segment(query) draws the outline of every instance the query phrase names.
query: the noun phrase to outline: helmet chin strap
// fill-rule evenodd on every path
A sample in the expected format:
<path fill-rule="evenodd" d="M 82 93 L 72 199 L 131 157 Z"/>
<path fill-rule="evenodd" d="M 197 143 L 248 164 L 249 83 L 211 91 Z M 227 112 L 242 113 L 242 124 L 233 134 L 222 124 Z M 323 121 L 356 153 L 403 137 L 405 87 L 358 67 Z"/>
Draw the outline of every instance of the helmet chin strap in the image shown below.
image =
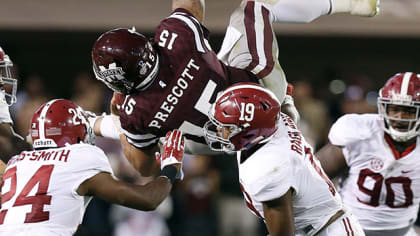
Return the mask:
<path fill-rule="evenodd" d="M 418 132 L 413 128 L 406 132 L 402 132 L 395 129 L 391 126 L 389 125 L 388 132 L 387 132 L 392 138 L 393 139 L 398 142 L 405 142 L 417 136 L 418 134 Z"/>

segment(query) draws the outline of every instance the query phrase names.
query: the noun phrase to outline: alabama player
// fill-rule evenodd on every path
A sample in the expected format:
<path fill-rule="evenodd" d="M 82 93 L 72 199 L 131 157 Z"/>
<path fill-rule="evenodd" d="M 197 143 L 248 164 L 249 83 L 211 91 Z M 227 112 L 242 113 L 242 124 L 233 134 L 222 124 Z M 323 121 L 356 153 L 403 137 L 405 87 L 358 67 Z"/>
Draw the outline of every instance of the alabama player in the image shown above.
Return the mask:
<path fill-rule="evenodd" d="M 258 82 L 271 89 L 284 104 L 283 111 L 289 110 L 289 114 L 296 120 L 298 116 L 290 96 L 285 99 L 287 84 L 284 74 L 278 62 L 278 45 L 271 27 L 272 21 L 307 21 L 303 9 L 310 9 L 314 18 L 330 12 L 349 11 L 357 5 L 361 9 L 371 5 L 369 15 L 376 14 L 376 0 L 316 0 L 317 4 L 312 0 L 288 1 L 262 1 L 244 1 L 231 19 L 231 25 L 228 29 L 224 45 L 220 55 L 220 62 L 208 43 L 208 30 L 203 26 L 204 0 L 172 0 L 173 12 L 158 25 L 154 39 L 149 41 L 146 37 L 132 29 L 115 29 L 102 34 L 94 44 L 92 51 L 93 70 L 97 79 L 103 82 L 116 93 L 113 101 L 120 100 L 118 112 L 122 130 L 126 137 L 121 140 L 126 157 L 141 174 L 146 176 L 156 174 L 157 166 L 152 154 L 156 151 L 159 139 L 169 130 L 180 128 L 188 139 L 186 151 L 196 154 L 210 154 L 202 133 L 202 128 L 207 119 L 206 114 L 217 93 L 237 82 Z M 107 116 L 98 119 L 95 128 L 95 134 L 113 138 L 119 138 L 118 118 Z M 347 7 L 332 7 L 332 2 L 339 2 Z M 364 3 L 358 5 L 351 2 Z"/>
<path fill-rule="evenodd" d="M 366 234 L 370 236 L 401 236 L 416 235 L 412 226 L 416 220 L 420 201 L 420 151 L 417 146 L 420 120 L 420 75 L 413 73 L 407 72 L 397 74 L 390 78 L 379 92 L 378 103 L 378 114 L 350 114 L 342 116 L 332 127 L 329 134 L 330 143 L 323 147 L 317 154 L 326 173 L 331 177 L 335 177 L 347 170 L 348 176 L 343 177 L 340 192 L 344 202 L 358 218 Z"/>
<path fill-rule="evenodd" d="M 0 46 L 0 136 L 5 138 L 10 143 L 9 147 L 14 146 L 11 144 L 20 144 L 16 146 L 23 148 L 27 147 L 26 142 L 19 135 L 15 133 L 12 126 L 13 124 L 9 111 L 9 106 L 13 105 L 16 101 L 17 79 L 13 75 L 13 63 L 9 56 L 8 56 Z M 0 146 L 1 152 L 1 157 L 5 158 L 5 155 L 13 155 L 11 154 L 17 150 L 10 150 L 16 148 L 8 148 Z M 4 162 L 0 159 L 0 180 L 6 166 Z"/>
<path fill-rule="evenodd" d="M 353 235 L 364 235 L 363 231 L 355 218 L 344 208 L 339 195 L 331 182 L 325 174 L 312 152 L 312 148 L 306 141 L 290 117 L 280 111 L 280 104 L 273 93 L 259 85 L 248 83 L 239 83 L 228 88 L 219 95 L 209 112 L 209 120 L 205 126 L 205 133 L 208 144 L 214 150 L 230 152 L 236 152 L 239 171 L 239 182 L 248 208 L 255 214 L 264 220 L 271 236 L 304 235 L 336 236 Z"/>
<path fill-rule="evenodd" d="M 30 133 L 33 143 L 34 151 L 25 151 L 11 158 L 8 162 L 3 178 L 2 194 L 0 214 L 0 235 L 5 236 L 31 235 L 54 236 L 60 235 L 65 236 L 74 234 L 83 217 L 84 212 L 92 196 L 97 196 L 109 202 L 145 211 L 154 210 L 168 195 L 177 174 L 181 170 L 184 142 L 181 131 L 176 130 L 167 133 L 162 153 L 157 155 L 162 168 L 159 177 L 147 184 L 142 186 L 123 182 L 114 178 L 110 165 L 107 158 L 102 150 L 93 145 L 93 135 L 85 113 L 81 107 L 68 100 L 56 99 L 43 104 L 35 113 L 30 124 Z"/>

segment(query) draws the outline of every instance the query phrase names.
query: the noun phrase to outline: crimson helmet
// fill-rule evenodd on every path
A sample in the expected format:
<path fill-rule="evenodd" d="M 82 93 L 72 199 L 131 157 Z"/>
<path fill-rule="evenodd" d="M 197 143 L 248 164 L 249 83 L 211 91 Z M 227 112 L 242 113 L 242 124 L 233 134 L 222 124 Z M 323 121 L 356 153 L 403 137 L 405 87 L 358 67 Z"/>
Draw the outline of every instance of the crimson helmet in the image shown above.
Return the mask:
<path fill-rule="evenodd" d="M 33 116 L 31 121 L 30 132 L 34 148 L 37 149 L 48 148 L 63 147 L 69 144 L 75 144 L 81 142 L 92 144 L 94 143 L 94 138 L 93 131 L 89 124 L 86 112 L 79 106 L 73 102 L 65 99 L 56 99 L 48 102 L 39 107 Z"/>
<path fill-rule="evenodd" d="M 0 48 L 0 100 L 4 100 L 9 106 L 16 102 L 16 98 L 17 80 L 13 77 L 12 72 L 13 64 L 8 55 L 7 56 L 1 47 Z"/>
<path fill-rule="evenodd" d="M 420 102 L 420 75 L 409 72 L 399 73 L 390 78 L 379 92 L 378 103 L 378 112 L 384 120 L 384 129 L 394 140 L 402 142 L 406 141 L 418 135 L 419 133 L 419 128 L 420 120 L 419 122 Z M 413 112 L 416 112 L 415 118 L 411 119 L 393 117 L 388 115 L 388 106 L 389 104 L 412 108 Z M 396 121 L 405 122 L 409 125 L 402 130 L 401 126 L 397 129 L 390 124 L 390 121 Z"/>
<path fill-rule="evenodd" d="M 93 70 L 97 79 L 103 82 L 113 91 L 125 94 L 129 94 L 146 89 L 151 84 L 158 74 L 159 68 L 159 59 L 157 53 L 145 36 L 135 31 L 135 29 L 118 28 L 104 33 L 98 39 L 95 43 L 92 50 Z"/>
<path fill-rule="evenodd" d="M 267 142 L 272 136 L 278 128 L 277 123 L 279 119 L 281 106 L 275 95 L 270 91 L 259 85 L 252 83 L 239 83 L 229 87 L 218 96 L 215 103 L 212 105 L 208 115 L 209 120 L 204 127 L 205 137 L 208 144 L 212 150 L 230 152 L 248 149 L 259 143 Z M 219 137 L 220 133 L 223 128 L 227 128 L 230 132 L 227 138 Z"/>

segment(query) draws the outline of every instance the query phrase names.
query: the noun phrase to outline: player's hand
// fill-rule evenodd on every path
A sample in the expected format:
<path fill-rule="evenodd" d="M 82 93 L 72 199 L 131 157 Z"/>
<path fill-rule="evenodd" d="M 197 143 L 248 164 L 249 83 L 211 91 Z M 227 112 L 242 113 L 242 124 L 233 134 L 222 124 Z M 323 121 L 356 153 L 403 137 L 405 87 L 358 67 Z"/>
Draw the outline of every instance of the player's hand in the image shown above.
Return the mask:
<path fill-rule="evenodd" d="M 182 131 L 178 130 L 169 131 L 166 135 L 165 140 L 163 144 L 163 148 L 162 153 L 156 153 L 156 157 L 159 164 L 160 162 L 161 169 L 168 165 L 173 165 L 178 169 L 178 173 L 182 173 L 182 162 L 184 154 L 185 143 L 185 139 L 182 135 Z"/>
<path fill-rule="evenodd" d="M 10 115 L 9 111 L 9 107 L 7 103 L 6 103 L 4 91 L 0 90 L 0 124 L 7 123 L 12 124 L 13 122 Z"/>
<path fill-rule="evenodd" d="M 296 108 L 294 104 L 294 100 L 292 96 L 293 94 L 293 89 L 294 91 L 293 84 L 292 86 L 289 82 L 287 89 L 286 95 L 284 100 L 281 106 L 281 111 L 286 114 L 297 124 L 300 119 L 300 117 L 299 113 Z"/>
<path fill-rule="evenodd" d="M 12 138 L 16 138 L 23 141 L 25 139 L 22 137 L 14 131 L 12 126 L 13 122 L 10 115 L 9 108 L 8 104 L 6 103 L 5 98 L 4 91 L 3 93 L 0 89 L 0 135 L 3 136 Z"/>

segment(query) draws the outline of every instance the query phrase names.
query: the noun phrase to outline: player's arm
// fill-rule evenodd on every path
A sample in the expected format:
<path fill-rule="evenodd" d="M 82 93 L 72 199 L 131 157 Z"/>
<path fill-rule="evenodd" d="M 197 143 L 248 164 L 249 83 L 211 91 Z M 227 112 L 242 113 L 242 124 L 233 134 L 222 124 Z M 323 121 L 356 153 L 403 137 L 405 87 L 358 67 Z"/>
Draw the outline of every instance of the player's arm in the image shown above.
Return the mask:
<path fill-rule="evenodd" d="M 138 185 L 126 183 L 115 179 L 108 173 L 100 173 L 82 183 L 77 190 L 78 194 L 83 195 L 93 195 L 101 198 L 111 203 L 122 205 L 140 210 L 153 210 L 167 197 L 171 190 L 172 185 L 177 175 L 181 170 L 185 144 L 185 140 L 182 136 L 182 131 L 175 130 L 172 132 L 168 132 L 167 136 L 166 136 L 162 153 L 157 156 L 161 162 L 162 170 L 159 177 L 145 185 Z"/>
<path fill-rule="evenodd" d="M 345 171 L 348 167 L 345 160 L 341 147 L 334 145 L 329 142 L 319 150 L 315 155 L 319 160 L 321 164 L 323 169 L 326 173 L 331 179 L 336 177 Z"/>
<path fill-rule="evenodd" d="M 159 177 L 145 185 L 142 186 L 128 183 L 114 179 L 109 173 L 99 173 L 82 184 L 79 188 L 78 193 L 81 195 L 91 195 L 96 196 L 110 203 L 117 204 L 136 209 L 145 211 L 154 210 L 169 194 L 172 186 L 171 181 L 165 177 Z"/>
<path fill-rule="evenodd" d="M 174 10 L 178 8 L 182 8 L 187 10 L 201 23 L 203 23 L 204 19 L 205 4 L 205 0 L 172 0 L 172 10 Z"/>
<path fill-rule="evenodd" d="M 14 131 L 13 126 L 13 122 L 10 115 L 9 111 L 9 107 L 4 100 L 4 95 L 2 96 L 2 92 L 0 89 L 0 136 L 5 137 L 8 141 L 9 142 L 13 144 L 12 146 L 12 150 L 6 150 L 2 147 L 0 145 L 0 151 L 1 149 L 0 156 L 4 157 L 5 158 L 4 154 L 5 155 L 10 158 L 11 156 L 29 148 L 29 147 L 28 143 L 24 140 L 24 138 L 19 135 Z"/>
<path fill-rule="evenodd" d="M 140 172 L 142 176 L 151 176 L 159 174 L 159 167 L 156 161 L 155 157 L 155 153 L 159 151 L 159 148 L 157 144 L 147 149 L 142 150 L 129 143 L 126 136 L 122 134 L 121 125 L 119 119 L 119 107 L 123 102 L 125 96 L 114 92 L 113 98 L 111 99 L 110 106 L 111 114 L 109 115 L 96 116 L 93 114 L 86 114 L 91 117 L 89 117 L 89 121 L 90 125 L 93 129 L 95 135 L 116 140 L 120 140 L 122 147 L 124 153 L 127 159 L 132 165 L 136 170 Z"/>
<path fill-rule="evenodd" d="M 289 189 L 284 195 L 279 198 L 272 200 L 263 202 L 263 206 L 264 216 L 268 230 L 271 236 L 289 236 L 295 235 L 294 224 L 294 219 L 292 203 L 292 189 Z"/>
<path fill-rule="evenodd" d="M 6 164 L 1 160 L 0 161 L 0 193 L 1 191 L 1 187 L 3 184 L 3 175 L 6 168 Z M 0 196 L 0 208 L 1 206 L 1 194 Z"/>
<path fill-rule="evenodd" d="M 155 175 L 159 172 L 159 168 L 155 158 L 154 154 L 159 151 L 158 145 L 154 145 L 154 146 L 148 149 L 142 150 L 134 146 L 127 141 L 127 137 L 119 131 L 112 120 L 116 117 L 111 117 L 114 115 L 107 115 L 98 118 L 94 123 L 94 131 L 95 135 L 113 139 L 119 139 L 121 143 L 122 148 L 126 158 L 136 170 L 140 172 L 142 176 L 150 176 Z"/>
<path fill-rule="evenodd" d="M 142 150 L 134 146 L 128 142 L 126 136 L 123 134 L 121 134 L 120 137 L 122 148 L 126 158 L 137 171 L 143 176 L 156 176 L 159 172 L 159 166 L 155 158 L 155 153 L 160 151 L 158 145 L 154 145 L 154 146 L 146 150 Z"/>

